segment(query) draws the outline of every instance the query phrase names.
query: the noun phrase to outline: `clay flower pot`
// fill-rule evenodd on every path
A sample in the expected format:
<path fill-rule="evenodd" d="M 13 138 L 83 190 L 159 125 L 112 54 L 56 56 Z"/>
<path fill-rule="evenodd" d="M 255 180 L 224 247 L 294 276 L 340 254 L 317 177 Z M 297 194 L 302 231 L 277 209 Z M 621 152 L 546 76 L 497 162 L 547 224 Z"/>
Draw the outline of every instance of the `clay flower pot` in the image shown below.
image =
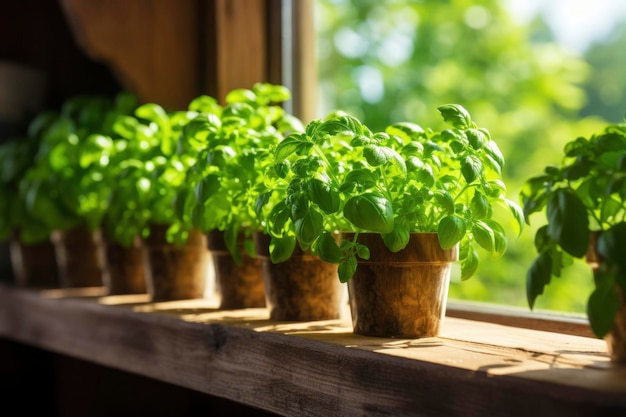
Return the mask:
<path fill-rule="evenodd" d="M 50 240 L 46 240 L 32 244 L 24 244 L 15 233 L 10 240 L 10 253 L 12 269 L 14 274 L 15 281 L 18 286 L 36 288 L 57 288 L 60 286 L 59 277 L 59 273 L 55 253 L 55 248 Z"/>
<path fill-rule="evenodd" d="M 53 231 L 51 235 L 51 240 L 55 249 L 55 254 L 60 282 L 61 288 L 69 288 L 103 286 L 103 276 L 104 258 L 100 231 L 92 231 L 85 227 L 79 227 L 69 230 L 61 230 Z"/>
<path fill-rule="evenodd" d="M 458 245 L 448 250 L 441 249 L 436 233 L 416 233 L 411 235 L 407 248 L 395 253 L 388 250 L 379 234 L 373 233 L 360 233 L 357 241 L 370 247 L 370 260 L 359 259 L 356 273 L 348 283 L 349 300 L 354 334 L 381 337 L 399 337 L 412 338 L 437 336 L 445 314 L 452 263 L 458 259 Z M 344 238 L 352 239 L 353 235 L 344 233 Z"/>
<path fill-rule="evenodd" d="M 270 236 L 257 232 L 254 237 L 257 255 L 262 261 L 265 290 L 266 305 L 270 313 L 270 319 L 281 321 L 305 321 L 330 320 L 340 318 L 345 299 L 345 286 L 340 283 L 337 273 L 337 264 L 324 262 L 320 258 L 303 251 L 297 246 L 289 259 L 283 262 L 274 264 L 270 259 L 269 252 Z"/>
<path fill-rule="evenodd" d="M 166 234 L 168 226 L 164 225 L 153 225 L 147 238 L 143 239 L 142 250 L 144 261 L 146 285 L 152 302 L 203 298 L 210 265 L 210 256 L 206 247 L 206 236 L 197 230 L 191 230 L 185 245 L 178 245 L 167 241 Z"/>
<path fill-rule="evenodd" d="M 141 240 L 137 237 L 130 246 L 126 247 L 114 241 L 109 239 L 105 236 L 104 243 L 105 265 L 103 278 L 103 282 L 109 295 L 133 294 L 146 293 L 147 289 L 145 275 L 144 261 L 141 246 Z"/>
<path fill-rule="evenodd" d="M 212 257 L 214 266 L 216 293 L 220 298 L 219 309 L 228 309 L 259 308 L 265 307 L 265 296 L 261 260 L 252 257 L 242 250 L 242 262 L 238 265 L 225 245 L 223 231 L 215 230 L 207 234 L 207 246 Z"/>

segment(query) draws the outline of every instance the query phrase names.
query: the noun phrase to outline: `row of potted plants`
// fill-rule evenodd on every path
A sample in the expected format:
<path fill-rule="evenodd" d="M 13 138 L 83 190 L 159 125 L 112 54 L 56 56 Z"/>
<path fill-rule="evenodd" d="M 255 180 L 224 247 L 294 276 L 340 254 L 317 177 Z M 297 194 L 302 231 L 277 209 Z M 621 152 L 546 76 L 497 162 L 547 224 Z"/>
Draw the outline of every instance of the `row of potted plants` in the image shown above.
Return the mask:
<path fill-rule="evenodd" d="M 207 272 L 207 252 L 212 258 L 222 308 L 261 307 L 268 303 L 271 319 L 300 320 L 338 318 L 345 300 L 342 283 L 347 282 L 356 331 L 361 334 L 404 336 L 435 335 L 444 310 L 451 264 L 459 259 L 463 278 L 471 277 L 478 265 L 477 246 L 499 255 L 506 249 L 506 232 L 495 206 L 503 206 L 522 229 L 523 216 L 516 204 L 508 200 L 500 174 L 504 160 L 488 131 L 477 126 L 463 107 L 454 104 L 438 108 L 449 128 L 438 132 L 412 123 L 395 123 L 382 132 L 373 132 L 357 118 L 339 111 L 305 124 L 279 107 L 291 94 L 282 85 L 256 84 L 251 90 L 237 89 L 226 95 L 224 107 L 213 98 L 204 95 L 193 100 L 185 111 L 168 112 L 156 103 L 139 105 L 126 93 L 111 101 L 99 98 L 73 98 L 58 113 L 46 112 L 33 121 L 29 134 L 40 143 L 35 156 L 19 180 L 16 199 L 36 221 L 25 220 L 13 226 L 23 244 L 33 241 L 30 230 L 37 230 L 39 240 L 51 239 L 59 260 L 66 264 L 83 248 L 105 245 L 106 250 L 92 250 L 92 257 L 79 256 L 85 266 L 75 263 L 61 269 L 61 287 L 97 285 L 103 275 L 110 293 L 149 291 L 153 301 L 203 296 L 203 281 L 191 281 L 193 271 Z M 405 275 L 403 287 L 392 299 L 369 299 L 380 308 L 430 317 L 432 324 L 364 323 L 365 305 L 358 304 L 356 294 L 374 288 L 377 295 L 397 279 L 379 285 L 368 281 L 388 258 L 393 262 L 391 275 Z M 442 275 L 426 296 L 407 304 L 407 295 L 427 284 L 415 285 L 413 276 L 432 270 Z M 421 260 L 407 259 L 408 247 L 433 258 L 410 272 Z M 295 294 L 318 295 L 318 302 L 306 306 Z M 424 311 L 427 299 L 438 299 L 435 313 Z M 115 278 L 131 274 L 137 278 L 117 284 Z M 289 281 L 289 285 L 276 296 L 267 294 Z M 394 265 L 396 255 L 411 267 Z M 175 272 L 185 284 L 174 287 Z M 72 281 L 69 271 L 76 272 L 81 281 Z M 146 271 L 136 266 L 141 256 Z M 147 289 L 140 283 L 145 271 Z M 125 265 L 113 272 L 112 265 Z"/>
<path fill-rule="evenodd" d="M 305 124 L 280 107 L 291 95 L 284 86 L 259 83 L 250 88 L 231 91 L 220 105 L 214 97 L 197 96 L 184 111 L 168 112 L 156 103 L 139 105 L 128 93 L 111 100 L 90 97 L 70 99 L 59 113 L 46 112 L 32 121 L 27 140 L 1 149 L 0 157 L 17 162 L 3 168 L 4 212 L 0 232 L 9 232 L 22 244 L 54 242 L 58 261 L 67 262 L 85 241 L 64 252 L 63 244 L 80 241 L 77 233 L 107 248 L 86 264 L 96 270 L 79 272 L 82 282 L 75 283 L 61 273 L 61 286 L 105 284 L 111 293 L 148 292 L 153 301 L 204 296 L 206 278 L 213 271 L 221 308 L 267 307 L 273 320 L 317 320 L 339 318 L 347 294 L 355 332 L 364 335 L 414 337 L 437 335 L 445 311 L 448 283 L 455 264 L 462 280 L 477 273 L 480 251 L 502 256 L 507 248 L 509 233 L 519 234 L 534 212 L 546 211 L 549 223 L 537 232 L 536 243 L 539 255 L 528 274 L 528 298 L 531 309 L 537 296 L 571 259 L 593 252 L 591 242 L 598 242 L 597 267 L 593 268 L 597 288 L 589 302 L 589 319 L 598 338 L 613 335 L 623 290 L 621 251 L 626 138 L 624 125 L 613 125 L 590 139 L 579 138 L 565 146 L 566 165 L 546 168 L 545 174 L 529 179 L 520 196 L 523 209 L 507 198 L 502 173 L 504 158 L 488 130 L 477 125 L 465 108 L 455 103 L 437 108 L 447 128 L 425 128 L 411 122 L 395 123 L 376 133 L 358 119 L 339 110 Z M 10 156 L 26 143 L 21 159 Z M 194 271 L 200 271 L 200 281 L 190 281 Z"/>

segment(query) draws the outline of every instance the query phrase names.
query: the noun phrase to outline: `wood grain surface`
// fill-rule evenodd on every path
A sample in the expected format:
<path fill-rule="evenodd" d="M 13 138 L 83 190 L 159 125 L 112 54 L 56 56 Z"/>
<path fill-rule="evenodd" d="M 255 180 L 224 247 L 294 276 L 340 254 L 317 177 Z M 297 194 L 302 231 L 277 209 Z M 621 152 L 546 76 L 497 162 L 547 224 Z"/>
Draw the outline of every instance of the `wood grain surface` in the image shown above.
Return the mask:
<path fill-rule="evenodd" d="M 150 303 L 147 295 L 104 296 L 101 288 L 34 291 L 3 285 L 0 289 L 0 337 L 153 378 L 289 416 L 555 416 L 609 416 L 626 414 L 626 370 L 609 362 L 604 340 L 504 326 L 497 324 L 446 317 L 439 337 L 415 339 L 393 339 L 358 336 L 352 333 L 348 308 L 340 319 L 314 322 L 279 322 L 270 320 L 267 309 L 219 310 L 214 300 L 203 299 Z"/>

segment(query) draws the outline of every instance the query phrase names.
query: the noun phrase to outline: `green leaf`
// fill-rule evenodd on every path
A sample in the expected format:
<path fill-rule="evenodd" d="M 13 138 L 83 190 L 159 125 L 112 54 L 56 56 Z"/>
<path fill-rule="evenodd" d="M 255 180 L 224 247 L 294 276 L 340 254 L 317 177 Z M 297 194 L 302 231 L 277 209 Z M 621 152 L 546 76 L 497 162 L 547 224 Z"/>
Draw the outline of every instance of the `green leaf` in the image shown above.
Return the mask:
<path fill-rule="evenodd" d="M 336 241 L 333 237 L 331 233 L 324 231 L 320 237 L 316 240 L 313 247 L 314 252 L 323 260 L 330 263 L 340 263 L 342 257 L 342 253 Z"/>
<path fill-rule="evenodd" d="M 463 176 L 468 184 L 473 182 L 481 177 L 481 175 L 483 168 L 482 163 L 479 158 L 474 155 L 467 155 L 461 162 L 461 171 Z"/>
<path fill-rule="evenodd" d="M 465 235 L 467 228 L 465 220 L 457 215 L 450 215 L 441 219 L 441 220 L 438 226 L 438 239 L 440 244 L 443 249 L 447 249 L 451 248 L 461 241 L 461 240 Z"/>
<path fill-rule="evenodd" d="M 331 136 L 342 135 L 349 137 L 364 135 L 369 132 L 367 128 L 356 118 L 346 114 L 336 116 L 324 121 L 316 129 L 315 134 L 317 135 L 326 133 Z M 309 130 L 307 127 L 307 134 Z"/>
<path fill-rule="evenodd" d="M 435 185 L 436 180 L 432 167 L 429 165 L 424 165 L 424 167 L 423 168 L 418 170 L 418 180 L 428 187 L 431 187 Z"/>
<path fill-rule="evenodd" d="M 289 89 L 285 86 L 266 83 L 260 83 L 255 85 L 255 90 L 260 96 L 261 92 L 273 103 L 280 103 L 289 100 L 291 97 L 291 93 Z"/>
<path fill-rule="evenodd" d="M 383 146 L 371 145 L 367 145 L 363 150 L 363 155 L 370 165 L 374 166 L 374 167 L 383 165 L 390 162 L 400 169 L 404 176 L 406 176 L 407 172 L 406 164 L 403 158 L 398 152 L 391 148 Z"/>
<path fill-rule="evenodd" d="M 590 237 L 588 215 L 585 207 L 581 201 L 571 190 L 565 189 L 557 189 L 553 194 L 548 201 L 547 206 L 548 228 L 548 233 L 552 239 L 556 242 L 568 253 L 575 257 L 580 258 L 587 252 Z"/>
<path fill-rule="evenodd" d="M 493 230 L 485 223 L 481 221 L 477 221 L 472 227 L 472 233 L 477 243 L 488 252 L 494 252 L 496 242 L 495 241 L 495 234 Z"/>
<path fill-rule="evenodd" d="M 495 244 L 493 253 L 497 255 L 502 255 L 506 252 L 508 244 L 507 237 L 506 233 L 503 227 L 496 221 L 492 219 L 486 219 L 485 222 L 490 227 L 494 234 L 494 240 Z"/>
<path fill-rule="evenodd" d="M 277 162 L 281 162 L 288 158 L 294 154 L 301 154 L 307 151 L 313 146 L 312 142 L 307 141 L 306 136 L 299 133 L 290 135 L 281 141 L 277 146 L 274 155 L 274 157 Z"/>
<path fill-rule="evenodd" d="M 415 123 L 405 122 L 400 122 L 389 125 L 384 131 L 390 135 L 394 135 L 398 136 L 403 139 L 405 143 L 416 140 L 424 136 L 425 132 L 423 128 Z"/>
<path fill-rule="evenodd" d="M 476 190 L 474 194 L 470 204 L 470 208 L 472 212 L 472 216 L 477 219 L 486 219 L 491 217 L 492 213 L 492 209 L 491 205 L 486 197 L 480 191 Z"/>
<path fill-rule="evenodd" d="M 357 267 L 357 258 L 353 255 L 348 258 L 339 264 L 338 269 L 338 274 L 340 282 L 345 283 L 352 279 L 356 271 Z"/>
<path fill-rule="evenodd" d="M 479 262 L 479 258 L 478 253 L 474 250 L 470 248 L 467 253 L 466 257 L 462 260 L 461 265 L 461 280 L 464 281 L 468 279 L 473 276 L 478 268 Z"/>
<path fill-rule="evenodd" d="M 224 231 L 224 239 L 225 245 L 232 256 L 236 264 L 240 265 L 242 261 L 242 255 L 240 249 L 238 245 L 238 237 L 240 229 L 237 224 L 230 224 Z"/>
<path fill-rule="evenodd" d="M 526 223 L 529 224 L 529 219 L 530 215 L 536 212 L 540 212 L 545 206 L 547 202 L 547 190 L 546 185 L 550 178 L 550 177 L 546 175 L 536 176 L 525 181 L 520 192 L 520 199 L 522 203 L 524 215 L 526 219 Z"/>
<path fill-rule="evenodd" d="M 210 113 L 217 114 L 221 113 L 221 106 L 217 102 L 215 98 L 205 95 L 200 95 L 192 100 L 188 105 L 188 109 L 192 111 L 197 111 L 203 113 Z"/>
<path fill-rule="evenodd" d="M 246 89 L 234 89 L 229 92 L 225 98 L 225 102 L 229 104 L 241 102 L 248 103 L 253 103 L 257 100 L 257 96 L 252 90 Z"/>
<path fill-rule="evenodd" d="M 620 222 L 599 234 L 597 245 L 597 252 L 608 262 L 617 265 L 621 270 L 626 272 L 626 257 L 624 253 L 626 246 L 626 223 Z"/>
<path fill-rule="evenodd" d="M 473 127 L 473 123 L 470 115 L 464 107 L 460 105 L 456 104 L 447 104 L 438 107 L 438 110 L 446 123 L 456 128 L 462 129 L 469 128 Z"/>
<path fill-rule="evenodd" d="M 309 201 L 304 194 L 297 194 L 299 195 L 294 195 L 291 201 L 291 218 L 295 221 L 300 219 L 304 217 L 308 213 L 309 209 Z"/>
<path fill-rule="evenodd" d="M 370 259 L 370 251 L 368 247 L 362 244 L 357 243 L 356 246 L 357 250 L 357 254 L 361 259 L 368 260 Z"/>
<path fill-rule="evenodd" d="M 367 169 L 356 169 L 348 172 L 344 179 L 344 181 L 340 188 L 342 192 L 353 190 L 356 186 L 360 186 L 363 189 L 367 189 L 375 186 L 377 179 L 375 173 Z"/>
<path fill-rule="evenodd" d="M 345 217 L 353 224 L 357 227 L 361 229 L 379 233 L 389 233 L 393 230 L 394 224 L 394 214 L 391 202 L 382 196 L 376 193 L 366 193 L 351 198 L 346 202 L 343 212 Z"/>
<path fill-rule="evenodd" d="M 539 228 L 536 233 L 534 239 L 534 245 L 538 253 L 546 252 L 553 247 L 553 241 L 550 237 L 548 233 L 548 226 L 544 225 Z"/>
<path fill-rule="evenodd" d="M 387 248 L 392 252 L 397 252 L 405 248 L 409 242 L 410 234 L 408 228 L 399 225 L 399 222 L 395 222 L 393 232 L 380 234 Z"/>
<path fill-rule="evenodd" d="M 528 304 L 531 310 L 533 309 L 536 298 L 543 293 L 545 286 L 549 284 L 551 279 L 552 263 L 552 258 L 549 252 L 543 252 L 534 260 L 527 273 L 526 288 Z"/>
<path fill-rule="evenodd" d="M 71 167 L 73 158 L 75 158 L 78 150 L 76 145 L 72 145 L 66 142 L 62 142 L 54 146 L 50 151 L 48 157 L 49 162 L 52 169 L 56 171 L 60 171 L 67 168 Z"/>
<path fill-rule="evenodd" d="M 197 201 L 203 204 L 209 200 L 219 189 L 221 184 L 220 179 L 217 175 L 208 175 L 200 180 L 195 187 L 195 194 Z"/>
<path fill-rule="evenodd" d="M 280 202 L 273 207 L 268 216 L 268 221 L 270 224 L 270 229 L 272 232 L 272 234 L 279 235 L 283 235 L 283 229 L 288 220 L 290 220 L 290 214 L 291 212 L 284 202 Z"/>
<path fill-rule="evenodd" d="M 296 235 L 299 242 L 306 247 L 309 247 L 323 231 L 323 217 L 315 208 L 311 207 L 309 209 L 303 217 L 298 219 L 294 222 Z"/>
<path fill-rule="evenodd" d="M 470 128 L 465 131 L 470 144 L 474 150 L 478 150 L 483 148 L 488 141 L 488 139 L 484 132 L 478 129 L 474 128 Z"/>
<path fill-rule="evenodd" d="M 499 168 L 496 172 L 500 172 L 504 167 L 505 161 L 504 157 L 495 141 L 490 140 L 486 143 L 484 147 L 484 151 L 498 164 Z"/>
<path fill-rule="evenodd" d="M 284 262 L 290 258 L 295 248 L 296 244 L 296 237 L 289 235 L 282 237 L 277 237 L 273 236 L 271 237 L 269 249 L 270 253 L 270 258 L 271 262 L 275 264 L 279 263 Z"/>
<path fill-rule="evenodd" d="M 507 199 L 503 199 L 504 204 L 508 207 L 515 221 L 517 226 L 518 226 L 517 235 L 520 236 L 524 228 L 525 223 L 524 214 L 521 208 L 515 203 Z"/>
<path fill-rule="evenodd" d="M 588 299 L 587 308 L 587 314 L 591 328 L 594 333 L 598 338 L 602 338 L 610 331 L 613 326 L 615 318 L 620 306 L 620 298 L 615 286 L 615 281 L 609 272 L 599 268 L 595 273 L 596 287 Z"/>
<path fill-rule="evenodd" d="M 161 129 L 169 125 L 169 118 L 166 111 L 160 105 L 153 103 L 148 103 L 142 105 L 135 110 L 135 115 L 140 118 L 156 123 Z"/>
<path fill-rule="evenodd" d="M 176 192 L 173 202 L 176 217 L 180 220 L 186 219 L 190 217 L 193 209 L 193 205 L 196 203 L 195 196 L 189 189 L 181 189 Z"/>
<path fill-rule="evenodd" d="M 434 192 L 434 196 L 440 206 L 449 214 L 454 214 L 455 210 L 455 205 L 453 197 L 445 190 L 439 190 Z"/>
<path fill-rule="evenodd" d="M 325 213 L 330 214 L 337 212 L 340 207 L 340 199 L 339 192 L 333 188 L 331 183 L 322 181 L 314 177 L 309 183 L 309 198 L 321 208 Z"/>
<path fill-rule="evenodd" d="M 289 161 L 285 160 L 281 161 L 283 162 L 279 162 L 275 164 L 274 163 L 273 169 L 274 167 L 274 171 L 279 178 L 286 178 L 289 173 L 290 167 Z"/>

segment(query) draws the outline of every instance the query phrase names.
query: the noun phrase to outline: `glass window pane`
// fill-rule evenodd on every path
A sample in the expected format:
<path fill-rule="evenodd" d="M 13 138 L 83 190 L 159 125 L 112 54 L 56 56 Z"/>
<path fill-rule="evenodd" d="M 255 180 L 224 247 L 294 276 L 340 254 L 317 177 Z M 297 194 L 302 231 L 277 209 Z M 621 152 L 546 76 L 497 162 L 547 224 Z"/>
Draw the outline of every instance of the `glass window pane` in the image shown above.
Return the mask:
<path fill-rule="evenodd" d="M 318 117 L 336 109 L 344 110 L 362 120 L 373 130 L 381 130 L 391 122 L 410 121 L 426 127 L 440 128 L 443 124 L 436 109 L 440 104 L 457 103 L 467 108 L 479 125 L 487 128 L 502 150 L 507 164 L 504 173 L 510 198 L 517 202 L 522 181 L 541 172 L 546 165 L 559 163 L 565 143 L 580 136 L 587 137 L 601 129 L 607 122 L 622 122 L 626 111 L 626 78 L 623 70 L 626 66 L 626 3 L 612 0 L 581 1 L 463 0 L 315 0 L 316 49 L 318 68 Z M 449 297 L 526 307 L 526 273 L 536 254 L 533 243 L 535 232 L 544 222 L 540 214 L 536 214 L 518 241 L 511 235 L 507 252 L 500 259 L 484 254 L 477 275 L 468 280 L 451 284 Z M 589 267 L 581 260 L 567 269 L 564 276 L 554 280 L 537 300 L 536 308 L 583 313 L 593 284 Z"/>

